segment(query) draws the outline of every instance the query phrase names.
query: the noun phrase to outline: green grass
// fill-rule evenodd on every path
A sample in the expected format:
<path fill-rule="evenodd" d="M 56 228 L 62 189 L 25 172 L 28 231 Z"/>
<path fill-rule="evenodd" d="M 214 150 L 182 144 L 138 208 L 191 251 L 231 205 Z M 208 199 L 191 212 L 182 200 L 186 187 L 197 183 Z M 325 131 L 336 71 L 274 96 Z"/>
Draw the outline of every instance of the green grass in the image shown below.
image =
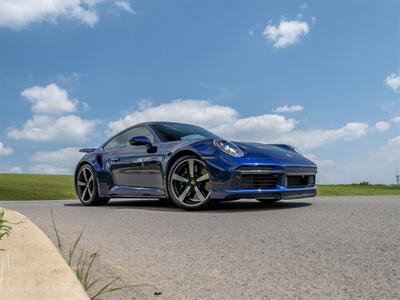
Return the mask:
<path fill-rule="evenodd" d="M 55 175 L 44 175 L 22 174 L 0 174 L 0 200 L 47 200 L 72 199 L 76 198 L 73 185 L 73 176 Z"/>
<path fill-rule="evenodd" d="M 0 174 L 0 200 L 47 200 L 70 199 L 76 199 L 73 184 L 73 177 L 61 175 L 44 175 L 22 174 Z M 352 185 L 318 185 L 318 196 L 335 196 L 358 195 L 400 195 L 400 187 L 380 185 L 361 185 L 356 184 Z"/>
<path fill-rule="evenodd" d="M 359 185 L 353 184 L 355 185 L 318 185 L 318 196 L 340 196 L 361 195 L 400 195 L 400 187 L 396 186 L 376 185 Z"/>

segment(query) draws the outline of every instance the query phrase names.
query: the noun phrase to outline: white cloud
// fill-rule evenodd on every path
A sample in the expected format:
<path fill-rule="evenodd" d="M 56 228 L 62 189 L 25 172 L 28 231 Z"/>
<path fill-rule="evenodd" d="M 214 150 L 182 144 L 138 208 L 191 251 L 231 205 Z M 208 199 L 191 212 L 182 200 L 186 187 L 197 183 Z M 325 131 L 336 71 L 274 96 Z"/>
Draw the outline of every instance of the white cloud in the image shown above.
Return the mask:
<path fill-rule="evenodd" d="M 126 12 L 133 13 L 134 12 L 128 0 L 47 0 L 0 0 L 0 27 L 6 27 L 18 30 L 28 27 L 30 24 L 44 22 L 55 24 L 61 19 L 77 20 L 79 22 L 88 26 L 93 27 L 99 20 L 99 12 L 102 5 L 107 7 L 107 4 L 112 3 L 119 9 Z"/>
<path fill-rule="evenodd" d="M 272 42 L 275 48 L 284 48 L 296 43 L 304 36 L 309 33 L 310 28 L 307 22 L 298 20 L 289 21 L 282 18 L 278 26 L 270 24 L 264 29 L 263 34 L 266 38 Z"/>
<path fill-rule="evenodd" d="M 400 124 L 400 116 L 397 116 L 391 119 L 392 122 Z"/>
<path fill-rule="evenodd" d="M 397 136 L 393 138 L 388 141 L 387 146 L 399 146 L 400 148 L 400 136 Z"/>
<path fill-rule="evenodd" d="M 361 137 L 367 133 L 368 125 L 364 123 L 351 122 L 342 127 L 335 129 L 318 129 L 300 130 L 295 128 L 297 123 L 295 119 L 290 118 L 277 114 L 269 114 L 257 115 L 243 118 L 231 107 L 212 104 L 211 102 L 203 100 L 188 100 L 180 99 L 154 106 L 150 104 L 142 105 L 137 110 L 127 114 L 117 121 L 108 122 L 108 128 L 110 132 L 116 132 L 138 123 L 149 121 L 171 121 L 191 123 L 202 126 L 225 138 L 236 140 L 261 142 L 262 143 L 285 143 L 294 144 L 303 149 L 308 149 L 315 148 L 327 143 L 340 140 L 353 140 Z"/>
<path fill-rule="evenodd" d="M 274 110 L 274 112 L 278 113 L 295 112 L 303 111 L 304 107 L 300 105 L 295 105 L 287 106 L 289 105 L 286 105 L 278 107 Z"/>
<path fill-rule="evenodd" d="M 31 157 L 31 161 L 33 165 L 30 170 L 34 173 L 53 174 L 73 174 L 74 169 L 77 163 L 84 154 L 80 153 L 78 148 L 73 148 L 69 147 L 53 151 L 41 151 L 33 153 Z"/>
<path fill-rule="evenodd" d="M 388 75 L 385 81 L 387 86 L 393 90 L 394 92 L 398 93 L 400 89 L 400 75 L 395 73 L 391 73 L 393 74 Z"/>
<path fill-rule="evenodd" d="M 282 134 L 289 133 L 294 129 L 296 122 L 294 119 L 289 119 L 281 115 L 269 114 L 254 116 L 246 118 L 239 118 L 230 123 L 222 124 L 212 129 L 213 131 L 222 136 L 230 139 L 259 142 L 267 143 L 273 139 L 277 138 Z"/>
<path fill-rule="evenodd" d="M 42 142 L 62 141 L 77 142 L 88 140 L 90 136 L 94 131 L 97 121 L 81 119 L 80 117 L 73 115 L 62 116 L 58 117 L 45 115 L 33 115 L 33 118 L 27 120 L 22 129 L 12 129 L 7 133 L 7 137 L 19 140 L 23 139 Z"/>
<path fill-rule="evenodd" d="M 14 152 L 12 148 L 8 147 L 6 147 L 1 141 L 0 144 L 0 156 L 5 156 L 10 155 Z"/>
<path fill-rule="evenodd" d="M 71 19 L 75 19 L 87 25 L 92 26 L 97 23 L 99 18 L 96 9 L 97 3 L 100 1 L 70 0 L 17 0 L 0 0 L 0 26 L 7 27 L 14 29 L 20 29 L 25 27 L 32 23 L 39 22 L 45 22 L 56 23 L 58 19 L 62 17 Z"/>
<path fill-rule="evenodd" d="M 332 160 L 326 160 L 320 159 L 314 154 L 304 154 L 304 156 L 311 160 L 315 163 L 316 163 L 318 167 L 326 167 L 335 165 L 335 162 Z"/>
<path fill-rule="evenodd" d="M 18 174 L 22 173 L 22 168 L 18 166 L 14 166 L 9 169 L 9 173 Z"/>
<path fill-rule="evenodd" d="M 124 0 L 119 0 L 115 2 L 115 6 L 119 9 L 130 13 L 134 13 L 134 11 L 131 6 L 129 2 L 130 1 Z"/>
<path fill-rule="evenodd" d="M 280 136 L 274 141 L 281 143 L 293 144 L 297 146 L 303 150 L 316 148 L 325 144 L 340 140 L 349 141 L 357 139 L 363 136 L 367 133 L 368 124 L 364 123 L 352 122 L 348 122 L 345 126 L 335 129 L 317 129 L 299 130 L 295 130 L 286 134 Z"/>
<path fill-rule="evenodd" d="M 237 118 L 237 112 L 232 108 L 225 106 L 215 105 L 205 100 L 189 100 L 179 99 L 153 107 L 150 102 L 141 103 L 138 110 L 128 114 L 119 120 L 108 123 L 108 127 L 111 132 L 117 132 L 137 123 L 149 121 L 173 121 L 190 123 L 208 127 L 209 128 L 214 128 L 220 124 L 231 123 Z"/>
<path fill-rule="evenodd" d="M 21 95 L 25 97 L 30 101 L 32 105 L 31 109 L 34 114 L 31 118 L 27 120 L 21 129 L 14 128 L 8 129 L 7 137 L 19 140 L 24 139 L 34 141 L 45 142 L 62 141 L 75 142 L 86 141 L 94 131 L 98 121 L 94 120 L 89 120 L 83 119 L 78 116 L 67 114 L 76 111 L 79 103 L 79 100 L 71 100 L 68 95 L 67 91 L 52 83 L 45 87 L 35 86 L 24 90 Z M 87 104 L 83 102 L 84 109 Z"/>
<path fill-rule="evenodd" d="M 375 131 L 380 132 L 384 132 L 388 130 L 390 128 L 391 124 L 387 122 L 381 121 L 377 122 L 376 122 L 374 127 Z"/>
<path fill-rule="evenodd" d="M 57 81 L 63 84 L 68 84 L 70 83 L 79 81 L 83 75 L 83 74 L 75 72 L 73 72 L 69 74 L 58 74 L 56 75 L 57 79 Z"/>
<path fill-rule="evenodd" d="M 67 91 L 59 87 L 56 84 L 52 83 L 45 87 L 34 86 L 24 90 L 21 95 L 28 99 L 32 104 L 31 109 L 33 113 L 40 114 L 57 114 L 70 113 L 75 111 L 77 107 L 78 101 L 69 99 Z"/>

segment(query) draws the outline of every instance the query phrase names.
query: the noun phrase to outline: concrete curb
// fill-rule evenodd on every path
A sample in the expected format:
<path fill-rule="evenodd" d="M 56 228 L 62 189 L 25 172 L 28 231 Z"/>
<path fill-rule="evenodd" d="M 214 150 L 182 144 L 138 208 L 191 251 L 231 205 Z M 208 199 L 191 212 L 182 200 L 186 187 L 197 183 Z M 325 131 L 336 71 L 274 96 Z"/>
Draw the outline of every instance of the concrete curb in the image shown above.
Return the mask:
<path fill-rule="evenodd" d="M 0 208 L 0 210 L 5 212 L 4 216 L 6 220 L 12 223 L 12 231 L 9 237 L 4 237 L 0 242 L 0 299 L 15 300 L 26 299 L 39 300 L 68 300 L 72 299 L 77 300 L 88 300 L 89 298 L 71 269 L 45 234 L 26 217 L 16 211 Z"/>

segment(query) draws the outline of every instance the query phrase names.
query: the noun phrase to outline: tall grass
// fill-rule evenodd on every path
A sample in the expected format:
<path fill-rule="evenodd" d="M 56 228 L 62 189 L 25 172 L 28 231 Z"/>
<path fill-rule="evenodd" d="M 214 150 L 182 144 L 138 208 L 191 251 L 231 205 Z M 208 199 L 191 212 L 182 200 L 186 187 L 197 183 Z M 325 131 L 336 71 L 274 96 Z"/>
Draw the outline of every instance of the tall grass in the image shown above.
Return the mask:
<path fill-rule="evenodd" d="M 9 225 L 7 224 L 11 224 L 4 218 L 4 211 L 3 211 L 1 212 L 0 213 L 0 239 L 2 239 L 4 237 L 8 237 L 11 233 L 12 227 Z"/>
<path fill-rule="evenodd" d="M 89 252 L 79 249 L 79 245 L 85 229 L 80 232 L 70 249 L 66 250 L 64 247 L 57 228 L 54 213 L 52 209 L 50 209 L 53 227 L 55 232 L 57 242 L 57 246 L 59 250 L 73 270 L 85 291 L 86 291 L 92 300 L 98 300 L 102 295 L 120 290 L 128 287 L 126 286 L 114 286 L 120 279 L 120 277 L 100 277 L 94 278 L 93 270 L 92 268 L 99 256 L 98 252 Z M 128 286 L 133 287 L 135 286 Z"/>

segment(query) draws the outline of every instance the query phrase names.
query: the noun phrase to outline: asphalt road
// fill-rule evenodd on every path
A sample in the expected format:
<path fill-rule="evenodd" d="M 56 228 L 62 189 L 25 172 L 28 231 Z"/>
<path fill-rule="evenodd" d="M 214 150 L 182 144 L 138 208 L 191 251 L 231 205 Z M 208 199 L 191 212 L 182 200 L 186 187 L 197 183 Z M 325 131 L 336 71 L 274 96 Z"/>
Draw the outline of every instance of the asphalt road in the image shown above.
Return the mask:
<path fill-rule="evenodd" d="M 84 237 L 84 247 L 91 251 L 99 251 L 101 263 L 96 266 L 96 273 L 102 276 L 121 275 L 126 285 L 145 284 L 149 286 L 130 288 L 109 296 L 108 299 L 355 299 L 400 299 L 400 197 L 323 197 L 285 201 L 270 206 L 253 201 L 240 201 L 220 204 L 213 210 L 201 212 L 189 212 L 151 200 L 115 200 L 105 207 L 84 208 L 75 201 L 0 202 L 0 206 L 14 209 L 26 215 L 54 240 L 49 209 L 51 205 L 56 216 L 56 222 L 66 244 L 71 243 L 79 231 L 86 226 Z M 153 294 L 161 291 L 161 295 Z"/>

